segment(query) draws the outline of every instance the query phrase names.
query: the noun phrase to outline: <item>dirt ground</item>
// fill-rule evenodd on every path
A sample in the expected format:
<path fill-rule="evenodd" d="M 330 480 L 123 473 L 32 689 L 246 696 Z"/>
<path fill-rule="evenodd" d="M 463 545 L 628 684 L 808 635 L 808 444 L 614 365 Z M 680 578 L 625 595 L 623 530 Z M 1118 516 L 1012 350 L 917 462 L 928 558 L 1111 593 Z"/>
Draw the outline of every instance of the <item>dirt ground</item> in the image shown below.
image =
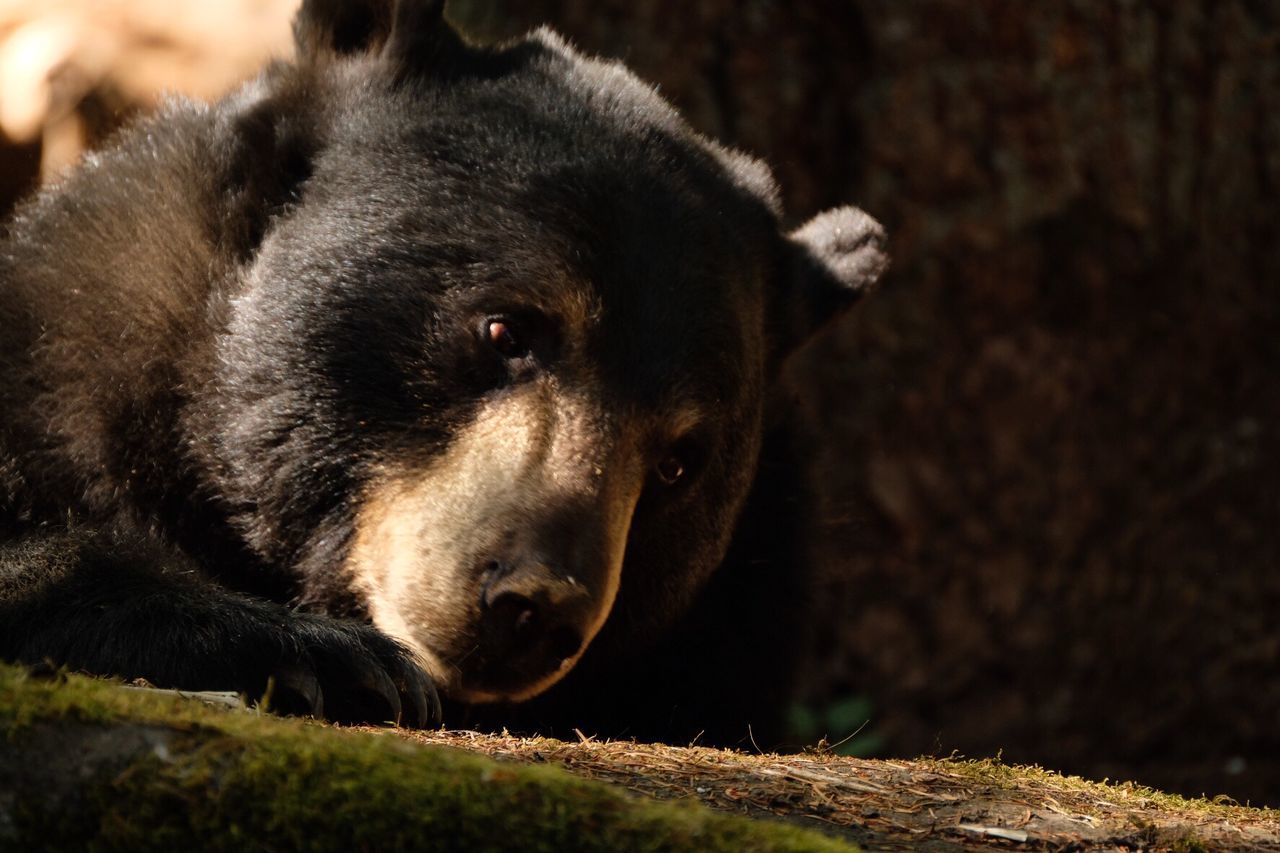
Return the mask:
<path fill-rule="evenodd" d="M 1107 850 L 1280 850 L 1280 812 L 1240 807 L 1228 801 L 1188 800 L 1132 785 L 1103 785 L 1027 767 L 1011 767 L 995 761 L 862 760 L 818 752 L 788 756 L 584 739 L 579 743 L 497 736 L 461 731 L 417 732 L 396 732 L 417 743 L 449 746 L 521 762 L 552 762 L 586 777 L 615 784 L 642 795 L 666 799 L 693 798 L 713 808 L 754 816 L 795 821 L 851 840 L 870 850 L 952 851 L 993 848 L 1066 851 Z"/>

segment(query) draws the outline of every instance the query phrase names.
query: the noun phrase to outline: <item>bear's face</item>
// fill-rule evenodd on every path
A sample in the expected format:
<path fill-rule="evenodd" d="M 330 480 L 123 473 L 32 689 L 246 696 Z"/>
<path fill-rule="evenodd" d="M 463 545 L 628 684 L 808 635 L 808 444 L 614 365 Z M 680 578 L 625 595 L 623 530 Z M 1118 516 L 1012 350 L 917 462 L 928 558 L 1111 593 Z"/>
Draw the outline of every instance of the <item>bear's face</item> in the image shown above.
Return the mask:
<path fill-rule="evenodd" d="M 333 4 L 305 4 L 298 26 L 308 109 L 276 121 L 275 128 L 307 126 L 306 168 L 294 202 L 274 220 L 245 268 L 219 343 L 219 471 L 241 531 L 266 558 L 298 567 L 313 602 L 346 602 L 413 649 L 447 693 L 467 701 L 527 698 L 555 682 L 575 663 L 607 619 L 623 620 L 638 637 L 677 615 L 720 562 L 754 473 L 766 386 L 782 358 L 835 307 L 874 280 L 883 265 L 875 223 L 853 209 L 833 212 L 790 235 L 780 233 L 773 182 L 763 165 L 698 137 L 655 94 L 619 66 L 583 59 L 545 32 L 498 53 L 466 48 L 439 18 L 438 4 L 400 3 L 393 26 L 376 22 L 352 35 L 322 14 Z M 283 83 L 266 78 L 258 98 L 279 97 L 284 114 L 298 100 L 278 96 Z"/>

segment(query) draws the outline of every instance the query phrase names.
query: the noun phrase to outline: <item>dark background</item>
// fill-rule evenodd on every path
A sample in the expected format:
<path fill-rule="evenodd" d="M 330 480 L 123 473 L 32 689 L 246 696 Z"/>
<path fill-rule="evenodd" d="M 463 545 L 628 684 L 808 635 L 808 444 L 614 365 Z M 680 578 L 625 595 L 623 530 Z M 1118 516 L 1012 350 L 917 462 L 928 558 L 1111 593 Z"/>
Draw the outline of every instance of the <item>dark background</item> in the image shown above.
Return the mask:
<path fill-rule="evenodd" d="M 813 467 L 823 509 L 812 525 L 822 582 L 797 736 L 845 737 L 868 715 L 871 722 L 845 747 L 876 755 L 994 755 L 1071 772 L 1280 806 L 1280 154 L 1280 4 L 1263 0 L 1005 2 L 961 0 L 696 0 L 681 4 L 634 0 L 454 0 L 448 14 L 478 38 L 511 37 L 545 21 L 587 51 L 623 59 L 710 135 L 762 156 L 775 168 L 794 224 L 830 205 L 857 202 L 889 227 L 895 264 L 880 293 L 800 356 L 790 374 L 818 443 Z M 74 114 L 82 137 L 91 141 L 144 99 L 125 91 L 107 69 L 64 91 L 48 125 Z M 0 207 L 33 179 L 43 156 L 39 138 L 0 147 Z M 283 33 L 237 33 L 278 51 Z"/>

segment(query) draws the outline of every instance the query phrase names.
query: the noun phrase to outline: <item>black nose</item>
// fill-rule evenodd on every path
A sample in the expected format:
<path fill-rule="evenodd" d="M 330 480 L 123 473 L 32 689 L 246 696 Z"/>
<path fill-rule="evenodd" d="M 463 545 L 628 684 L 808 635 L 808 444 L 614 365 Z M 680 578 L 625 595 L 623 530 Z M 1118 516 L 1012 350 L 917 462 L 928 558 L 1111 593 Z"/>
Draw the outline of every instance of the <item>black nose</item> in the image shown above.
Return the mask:
<path fill-rule="evenodd" d="M 482 594 L 482 642 L 491 657 L 501 661 L 505 670 L 534 680 L 560 667 L 563 661 L 573 657 L 582 649 L 586 630 L 593 611 L 591 594 L 583 585 L 572 578 L 564 576 L 539 563 L 528 563 L 523 565 L 493 567 Z"/>
<path fill-rule="evenodd" d="M 502 592 L 489 603 L 486 615 L 487 628 L 498 636 L 500 646 L 505 645 L 510 652 L 519 653 L 544 646 L 547 653 L 557 661 L 573 657 L 582 647 L 582 632 L 577 626 L 566 624 L 555 624 L 558 616 L 554 608 L 541 607 L 527 596 L 516 592 Z"/>

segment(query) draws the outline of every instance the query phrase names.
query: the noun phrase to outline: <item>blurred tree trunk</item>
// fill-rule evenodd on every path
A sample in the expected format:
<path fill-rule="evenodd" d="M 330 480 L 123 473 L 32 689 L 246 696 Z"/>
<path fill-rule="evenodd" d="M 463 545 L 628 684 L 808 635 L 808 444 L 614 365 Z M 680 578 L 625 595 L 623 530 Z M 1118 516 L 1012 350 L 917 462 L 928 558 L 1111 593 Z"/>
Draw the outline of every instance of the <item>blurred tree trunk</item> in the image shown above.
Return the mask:
<path fill-rule="evenodd" d="M 896 271 L 857 319 L 809 350 L 794 370 L 824 441 L 817 468 L 827 511 L 820 530 L 828 607 L 809 683 L 812 702 L 869 694 L 878 712 L 872 726 L 892 753 L 1005 751 L 1006 758 L 1279 805 L 1280 536 L 1280 5 L 1256 0 L 1011 2 L 947 0 L 782 3 L 706 0 L 677 6 L 631 0 L 534 0 L 526 3 L 455 0 L 449 14 L 474 32 L 498 38 L 547 22 L 589 51 L 622 58 L 681 107 L 699 129 L 763 156 L 775 167 L 795 222 L 830 204 L 856 201 L 884 221 L 892 233 Z"/>

